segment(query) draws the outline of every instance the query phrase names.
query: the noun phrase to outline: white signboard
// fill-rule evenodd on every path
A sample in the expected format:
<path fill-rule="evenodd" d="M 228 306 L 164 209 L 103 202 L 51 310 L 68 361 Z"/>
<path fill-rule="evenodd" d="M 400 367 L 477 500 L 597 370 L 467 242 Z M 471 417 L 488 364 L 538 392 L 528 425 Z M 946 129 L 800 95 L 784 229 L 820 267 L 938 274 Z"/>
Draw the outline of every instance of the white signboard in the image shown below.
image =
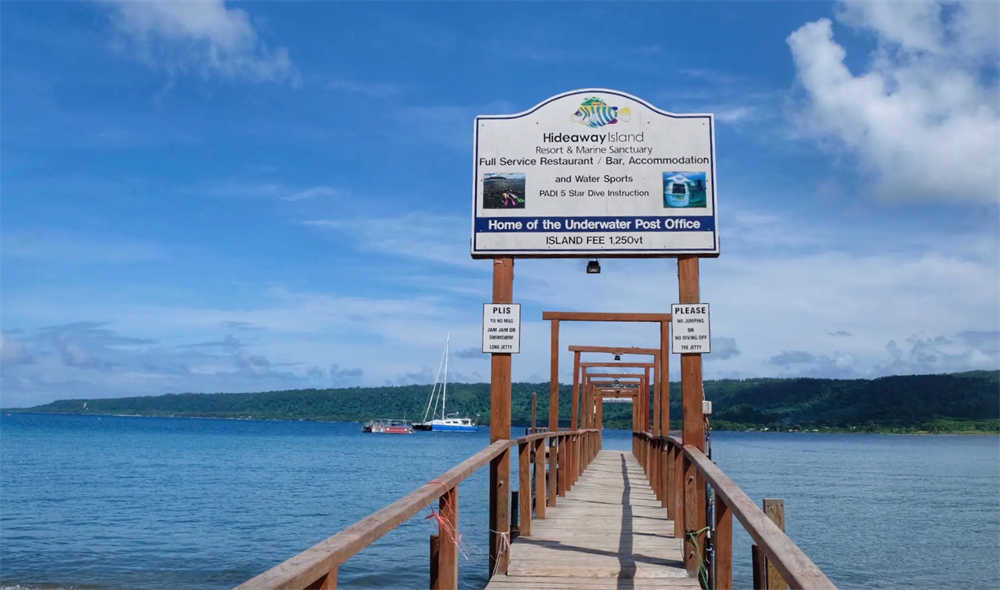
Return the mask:
<path fill-rule="evenodd" d="M 695 303 L 693 304 L 672 304 L 671 308 L 672 324 L 672 354 L 711 353 L 709 303 Z"/>
<path fill-rule="evenodd" d="M 609 89 L 574 90 L 551 98 L 520 114 L 478 116 L 475 121 L 474 194 L 471 256 L 532 256 L 561 257 L 719 255 L 719 239 L 717 226 L 714 121 L 712 114 L 674 114 L 658 109 L 633 96 Z"/>
<path fill-rule="evenodd" d="M 486 303 L 483 307 L 483 330 L 482 353 L 519 353 L 520 335 L 520 304 L 510 303 Z"/>

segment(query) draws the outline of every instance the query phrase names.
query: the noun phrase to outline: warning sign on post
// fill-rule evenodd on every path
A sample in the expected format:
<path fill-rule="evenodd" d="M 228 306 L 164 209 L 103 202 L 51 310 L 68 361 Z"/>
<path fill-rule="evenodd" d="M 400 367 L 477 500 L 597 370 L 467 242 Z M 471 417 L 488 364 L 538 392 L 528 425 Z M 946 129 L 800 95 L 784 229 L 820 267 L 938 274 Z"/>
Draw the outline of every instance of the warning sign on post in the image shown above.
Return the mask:
<path fill-rule="evenodd" d="M 703 354 L 711 352 L 709 303 L 696 303 L 694 304 L 672 304 L 671 308 L 672 324 L 672 354 Z"/>
<path fill-rule="evenodd" d="M 483 309 L 483 330 L 482 353 L 519 353 L 520 331 L 520 304 L 512 303 L 485 303 Z"/>

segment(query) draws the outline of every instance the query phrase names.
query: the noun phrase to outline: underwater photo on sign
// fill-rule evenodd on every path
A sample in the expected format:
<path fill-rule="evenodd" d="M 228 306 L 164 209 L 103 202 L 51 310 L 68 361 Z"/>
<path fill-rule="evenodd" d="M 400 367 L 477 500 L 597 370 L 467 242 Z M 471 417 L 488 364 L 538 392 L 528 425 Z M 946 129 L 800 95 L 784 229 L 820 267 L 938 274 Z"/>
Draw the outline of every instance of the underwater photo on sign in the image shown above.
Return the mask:
<path fill-rule="evenodd" d="M 663 183 L 663 207 L 668 208 L 702 208 L 707 206 L 706 187 L 706 172 L 683 172 L 667 171 L 662 173 Z"/>
<path fill-rule="evenodd" d="M 483 209 L 525 209 L 525 173 L 484 173 L 483 178 Z"/>

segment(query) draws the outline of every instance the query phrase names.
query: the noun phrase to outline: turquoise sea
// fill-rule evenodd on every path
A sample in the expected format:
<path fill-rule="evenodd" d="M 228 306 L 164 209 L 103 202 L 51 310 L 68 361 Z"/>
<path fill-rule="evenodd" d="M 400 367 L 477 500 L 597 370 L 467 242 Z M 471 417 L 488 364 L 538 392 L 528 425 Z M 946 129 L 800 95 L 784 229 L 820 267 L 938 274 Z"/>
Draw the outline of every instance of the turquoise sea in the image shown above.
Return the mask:
<path fill-rule="evenodd" d="M 361 424 L 13 414 L 0 416 L 0 589 L 46 588 L 115 589 L 228 589 L 391 502 L 486 446 L 489 434 L 421 433 L 408 436 L 361 435 Z M 1000 438 L 992 436 L 917 436 L 852 434 L 715 432 L 712 441 L 714 459 L 756 502 L 765 497 L 784 498 L 788 533 L 840 588 L 848 588 L 1000 589 Z M 347 563 L 341 570 L 341 588 L 427 588 L 427 538 L 437 528 L 422 513 Z M 483 469 L 459 487 L 460 523 L 465 557 L 460 564 L 462 587 L 481 588 L 486 581 L 487 471 Z M 736 586 L 749 587 L 749 539 L 736 523 Z M 630 448 L 630 433 L 610 430 L 605 436 L 606 448 Z"/>

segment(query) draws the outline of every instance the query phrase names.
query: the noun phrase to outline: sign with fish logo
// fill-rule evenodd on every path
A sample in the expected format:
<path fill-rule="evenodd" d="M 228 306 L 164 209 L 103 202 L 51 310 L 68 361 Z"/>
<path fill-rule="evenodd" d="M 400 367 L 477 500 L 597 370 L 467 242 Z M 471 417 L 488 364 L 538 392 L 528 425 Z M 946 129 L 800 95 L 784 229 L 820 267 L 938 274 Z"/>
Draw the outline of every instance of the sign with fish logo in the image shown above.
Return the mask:
<path fill-rule="evenodd" d="M 714 117 L 710 114 L 677 114 L 662 110 L 636 97 L 617 90 L 583 89 L 556 95 L 519 114 L 476 116 L 474 133 L 473 204 L 471 255 L 476 258 L 500 256 L 560 257 L 597 257 L 604 256 L 659 257 L 686 255 L 717 256 L 720 251 L 717 215 Z"/>
<path fill-rule="evenodd" d="M 608 106 L 602 98 L 594 97 L 584 100 L 574 113 L 573 118 L 574 122 L 589 127 L 594 128 L 617 123 L 621 120 L 628 121 L 631 115 L 631 111 L 628 107 L 623 108 L 616 106 Z"/>

